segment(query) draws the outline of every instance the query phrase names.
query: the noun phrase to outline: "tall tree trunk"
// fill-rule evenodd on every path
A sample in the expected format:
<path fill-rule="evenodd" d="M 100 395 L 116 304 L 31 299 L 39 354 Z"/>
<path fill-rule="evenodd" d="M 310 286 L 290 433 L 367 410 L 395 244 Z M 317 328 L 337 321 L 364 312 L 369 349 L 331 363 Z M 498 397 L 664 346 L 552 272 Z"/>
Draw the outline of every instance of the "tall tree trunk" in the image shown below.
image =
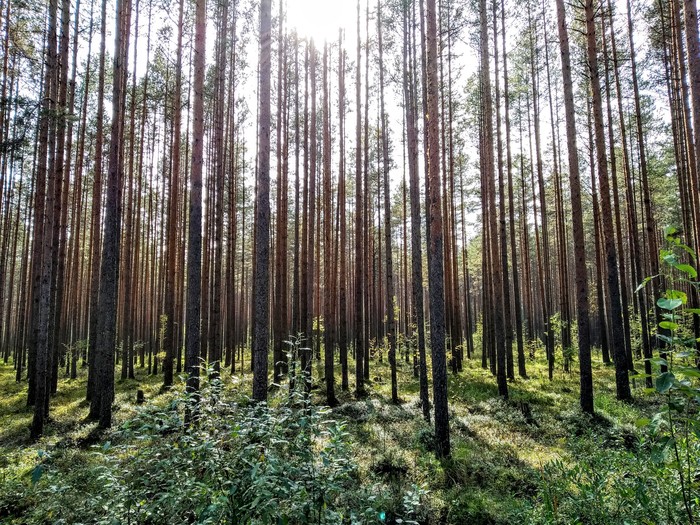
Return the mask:
<path fill-rule="evenodd" d="M 277 211 L 275 245 L 275 270 L 274 275 L 275 281 L 273 307 L 274 339 L 273 346 L 273 375 L 275 384 L 280 384 L 285 368 L 285 353 L 283 349 L 284 340 L 288 337 L 287 328 L 287 315 L 286 308 L 288 299 L 286 292 L 287 266 L 287 231 L 288 227 L 287 208 L 288 193 L 287 176 L 287 167 L 288 159 L 285 151 L 287 143 L 285 114 L 287 101 L 286 86 L 286 48 L 284 40 L 284 24 L 283 1 L 279 3 L 278 40 L 277 105 L 276 146 L 278 188 L 277 195 Z"/>
<path fill-rule="evenodd" d="M 498 212 L 498 235 L 500 258 L 497 264 L 500 264 L 500 276 L 501 284 L 499 292 L 502 296 L 501 303 L 503 336 L 504 368 L 503 372 L 498 371 L 499 394 L 507 398 L 507 383 L 500 377 L 504 372 L 507 379 L 514 380 L 514 374 L 512 344 L 513 343 L 510 286 L 508 276 L 508 263 L 506 217 L 506 211 L 505 204 L 506 200 L 504 174 L 500 105 L 500 85 L 499 70 L 497 17 L 498 5 L 497 0 L 493 0 L 494 58 L 496 109 L 496 129 L 498 172 L 498 193 L 499 197 Z M 499 350 L 501 344 L 499 340 L 498 345 Z M 487 120 L 485 125 L 489 125 Z"/>
<path fill-rule="evenodd" d="M 97 107 L 95 141 L 95 157 L 93 181 L 91 235 L 90 301 L 89 343 L 88 352 L 88 379 L 86 399 L 90 402 L 95 392 L 96 378 L 95 365 L 97 361 L 96 348 L 98 336 L 98 311 L 101 244 L 102 176 L 104 115 L 104 107 L 106 40 L 106 0 L 103 0 L 101 8 L 101 39 L 98 74 Z M 95 419 L 99 418 L 99 413 L 93 411 L 93 405 L 97 411 L 98 405 L 91 404 L 89 419 Z"/>
<path fill-rule="evenodd" d="M 430 184 L 430 230 L 429 245 L 430 257 L 429 262 L 431 347 L 434 403 L 435 413 L 436 453 L 438 457 L 450 457 L 450 444 L 447 390 L 447 371 L 445 351 L 445 309 L 443 263 L 443 225 L 440 196 L 439 137 L 439 120 L 438 105 L 439 89 L 437 75 L 437 46 L 435 0 L 427 0 L 426 9 L 426 72 L 427 99 L 426 126 L 428 134 L 427 150 L 428 154 L 428 173 Z"/>
<path fill-rule="evenodd" d="M 47 403 L 49 396 L 49 328 L 50 306 L 51 262 L 53 255 L 52 230 L 55 175 L 50 160 L 50 151 L 54 146 L 51 139 L 49 114 L 53 107 L 51 102 L 56 92 L 56 48 L 57 0 L 50 0 L 48 7 L 48 27 L 46 39 L 42 110 L 42 115 L 39 122 L 36 179 L 37 194 L 35 200 L 35 230 L 33 253 L 33 281 L 32 334 L 30 345 L 28 404 L 34 404 L 34 411 L 30 434 L 32 440 L 38 439 L 42 434 L 45 420 L 48 416 Z"/>
<path fill-rule="evenodd" d="M 483 174 L 488 202 L 488 213 L 489 247 L 493 286 L 493 328 L 496 344 L 496 372 L 499 395 L 507 399 L 508 395 L 506 364 L 505 332 L 504 299 L 504 280 L 503 263 L 507 264 L 507 259 L 503 260 L 499 243 L 499 211 L 496 205 L 496 186 L 493 153 L 494 146 L 493 129 L 493 102 L 490 83 L 490 72 L 488 51 L 489 47 L 489 41 L 486 0 L 481 0 L 480 5 L 480 20 L 481 32 L 480 43 L 481 89 L 483 120 L 482 126 L 483 132 L 482 153 Z M 502 162 L 500 171 L 502 174 Z M 502 182 L 502 176 L 498 178 Z"/>
<path fill-rule="evenodd" d="M 139 242 L 134 240 L 134 215 L 140 215 L 134 208 L 134 192 L 137 191 L 139 196 L 141 195 L 141 188 L 139 184 L 134 191 L 134 176 L 135 164 L 134 153 L 135 143 L 137 139 L 135 122 L 136 100 L 136 68 L 133 69 L 132 76 L 130 111 L 130 125 L 131 131 L 129 141 L 129 150 L 128 161 L 129 165 L 126 186 L 128 190 L 126 216 L 126 223 L 124 239 L 124 248 L 123 269 L 122 269 L 124 292 L 122 304 L 123 319 L 122 324 L 122 350 L 121 379 L 134 378 L 133 361 L 133 325 L 134 309 L 132 302 L 134 263 L 134 245 Z M 139 0 L 136 1 L 134 52 L 133 63 L 137 64 L 138 56 Z"/>
<path fill-rule="evenodd" d="M 193 127 L 191 169 L 191 184 L 189 208 L 189 220 L 187 266 L 187 319 L 185 365 L 187 376 L 187 391 L 191 394 L 199 390 L 199 371 L 201 312 L 201 263 L 202 241 L 202 175 L 204 159 L 203 153 L 204 137 L 204 86 L 206 39 L 206 0 L 196 0 L 193 66 L 194 71 L 193 84 Z"/>
<path fill-rule="evenodd" d="M 356 59 L 357 63 L 355 92 L 356 96 L 356 141 L 355 164 L 356 173 L 355 182 L 356 197 L 355 210 L 355 273 L 354 296 L 354 339 L 356 367 L 355 371 L 356 395 L 360 396 L 364 394 L 364 354 L 365 350 L 364 325 L 364 261 L 365 257 L 364 252 L 365 244 L 364 237 L 365 223 L 363 213 L 364 207 L 363 196 L 366 189 L 363 185 L 362 154 L 362 142 L 361 63 L 360 12 L 360 1 L 357 0 L 357 36 Z"/>
<path fill-rule="evenodd" d="M 420 397 L 423 416 L 426 421 L 430 422 L 430 409 L 426 361 L 424 308 L 421 227 L 420 192 L 418 174 L 418 142 L 417 115 L 416 72 L 414 66 L 409 72 L 407 56 L 409 50 L 408 35 L 414 32 L 408 33 L 409 16 L 404 12 L 404 51 L 403 55 L 404 75 L 403 86 L 407 126 L 408 158 L 410 194 L 411 222 L 411 273 L 412 295 L 412 322 L 415 326 L 419 358 L 419 371 Z"/>
<path fill-rule="evenodd" d="M 389 360 L 391 372 L 391 393 L 393 403 L 398 403 L 398 392 L 396 362 L 396 340 L 395 297 L 393 262 L 391 235 L 391 213 L 389 175 L 390 167 L 388 130 L 387 128 L 388 120 L 385 108 L 384 85 L 383 38 L 381 0 L 378 0 L 377 9 L 379 68 L 381 129 L 383 188 L 384 196 L 384 233 L 386 276 L 386 329 L 389 346 Z"/>
<path fill-rule="evenodd" d="M 117 0 L 116 9 L 118 24 L 115 34 L 113 69 L 112 119 L 110 139 L 109 160 L 105 214 L 104 240 L 102 249 L 99 298 L 99 314 L 96 369 L 99 388 L 95 392 L 91 402 L 99 408 L 99 427 L 104 428 L 110 427 L 112 422 L 112 404 L 114 397 L 114 357 L 116 341 L 117 302 L 120 252 L 119 236 L 121 227 L 120 191 L 122 174 L 122 160 L 120 154 L 124 115 L 123 81 L 128 65 L 128 57 L 129 21 L 131 9 L 130 0 Z"/>
<path fill-rule="evenodd" d="M 252 349 L 254 367 L 253 390 L 253 398 L 257 401 L 265 401 L 267 397 L 269 324 L 269 283 L 270 279 L 269 252 L 270 206 L 269 202 L 270 184 L 270 88 L 271 66 L 271 0 L 261 0 L 260 9 L 260 57 L 258 147 L 258 172 L 255 202 L 256 202 L 254 258 L 255 267 L 253 284 Z"/>
<path fill-rule="evenodd" d="M 326 401 L 329 406 L 334 406 L 337 402 L 335 396 L 334 358 L 335 342 L 335 318 L 334 314 L 335 300 L 335 282 L 337 277 L 335 273 L 335 262 L 332 255 L 332 201 L 331 174 L 330 104 L 328 78 L 328 47 L 327 43 L 324 47 L 323 68 L 323 125 L 323 230 L 324 282 L 323 314 L 324 324 L 324 370 L 326 390 Z"/>
<path fill-rule="evenodd" d="M 338 316 L 338 339 L 341 368 L 341 387 L 343 391 L 349 390 L 347 335 L 347 238 L 346 215 L 346 185 L 345 162 L 345 61 L 346 54 L 343 45 L 343 34 L 341 29 L 339 33 L 339 120 L 340 140 L 338 194 L 340 236 L 339 241 L 339 288 L 338 305 L 339 309 Z"/>
<path fill-rule="evenodd" d="M 220 374 L 223 341 L 222 304 L 222 273 L 224 253 L 224 193 L 226 173 L 226 155 L 227 151 L 225 122 L 226 90 L 226 65 L 227 49 L 229 38 L 228 34 L 229 2 L 225 1 L 220 4 L 221 13 L 219 23 L 219 33 L 217 39 L 217 50 L 215 88 L 216 93 L 214 135 L 215 159 L 213 189 L 214 193 L 212 211 L 212 243 L 211 252 L 213 256 L 211 267 L 211 291 L 209 328 L 207 332 L 209 346 L 208 351 L 209 361 L 215 375 Z"/>
<path fill-rule="evenodd" d="M 630 52 L 630 61 L 636 122 L 637 140 L 641 180 L 644 221 L 646 232 L 645 238 L 647 242 L 649 267 L 647 275 L 657 275 L 659 271 L 659 264 L 657 234 L 655 217 L 652 210 L 651 193 L 649 185 L 648 168 L 646 153 L 646 142 L 643 128 L 641 104 L 637 71 L 636 54 L 633 33 L 632 6 L 631 0 L 627 0 L 626 4 L 627 10 L 628 33 Z M 653 297 L 658 297 L 660 293 L 660 285 L 655 281 L 652 285 Z M 657 322 L 662 321 L 660 308 L 655 307 L 656 317 Z M 666 368 L 662 366 L 662 372 Z M 662 348 L 663 343 L 659 343 Z"/>
<path fill-rule="evenodd" d="M 557 0 L 557 17 L 563 81 L 570 185 L 571 197 L 576 285 L 576 296 L 580 378 L 580 405 L 584 412 L 593 413 L 593 389 L 590 344 L 590 333 L 588 291 L 588 281 L 582 207 L 578 149 L 577 144 L 573 87 L 569 41 L 565 10 L 564 0 Z"/>
<path fill-rule="evenodd" d="M 638 283 L 643 279 L 641 244 L 638 232 L 638 222 L 634 195 L 633 176 L 627 139 L 627 127 L 622 102 L 622 95 L 617 48 L 613 19 L 613 14 L 611 0 L 608 0 L 608 7 L 610 22 L 610 34 L 615 82 L 617 94 L 617 107 L 620 130 L 627 205 L 628 228 L 630 243 L 630 257 L 632 264 L 633 284 Z M 642 352 L 645 359 L 644 364 L 646 377 L 645 381 L 648 388 L 653 388 L 651 357 L 651 344 L 649 331 L 648 308 L 646 288 L 638 292 L 637 298 L 641 324 L 642 338 Z"/>
<path fill-rule="evenodd" d="M 555 360 L 554 349 L 554 333 L 551 325 L 552 307 L 552 287 L 547 198 L 546 199 L 541 147 L 539 93 L 539 82 L 536 65 L 537 57 L 537 45 L 532 36 L 537 31 L 531 24 L 530 29 L 531 34 L 530 39 L 533 117 L 536 161 L 536 171 L 538 187 L 541 223 L 541 242 L 537 240 L 541 308 L 543 325 L 543 335 L 547 354 L 549 379 L 552 380 Z M 533 204 L 535 203 L 533 186 Z M 536 218 L 535 227 L 537 232 Z"/>
<path fill-rule="evenodd" d="M 610 198 L 610 189 L 605 148 L 604 126 L 598 62 L 595 23 L 595 8 L 593 0 L 586 0 L 584 7 L 586 20 L 587 56 L 591 84 L 593 117 L 598 174 L 600 193 L 602 218 L 602 226 L 605 242 L 606 264 L 608 275 L 608 285 L 611 303 L 612 325 L 618 327 L 622 326 L 622 308 L 617 260 L 618 256 L 615 245 L 613 219 Z M 627 357 L 625 352 L 624 333 L 617 329 L 612 331 L 612 341 L 616 372 L 616 386 L 618 399 L 626 400 L 631 398 Z"/>
<path fill-rule="evenodd" d="M 693 178 L 690 185 L 693 192 L 695 213 L 693 220 L 695 228 L 696 243 L 700 243 L 700 197 L 698 193 L 700 189 L 700 38 L 698 28 L 698 14 L 697 3 L 690 0 L 684 0 L 684 19 L 688 65 L 688 76 L 692 105 L 692 118 L 694 134 L 695 160 L 696 164 Z"/>
<path fill-rule="evenodd" d="M 518 270 L 515 227 L 515 211 L 512 157 L 511 146 L 510 94 L 509 90 L 508 61 L 506 46 L 505 2 L 501 0 L 501 13 L 503 68 L 504 90 L 503 94 L 505 110 L 506 170 L 507 168 L 509 226 L 511 270 L 513 285 L 513 296 L 517 349 L 517 356 L 518 372 L 521 378 L 527 378 L 524 347 L 520 278 Z M 505 194 L 500 197 L 505 200 Z M 506 273 L 508 268 L 503 268 Z M 465 280 L 465 287 L 468 285 Z"/>

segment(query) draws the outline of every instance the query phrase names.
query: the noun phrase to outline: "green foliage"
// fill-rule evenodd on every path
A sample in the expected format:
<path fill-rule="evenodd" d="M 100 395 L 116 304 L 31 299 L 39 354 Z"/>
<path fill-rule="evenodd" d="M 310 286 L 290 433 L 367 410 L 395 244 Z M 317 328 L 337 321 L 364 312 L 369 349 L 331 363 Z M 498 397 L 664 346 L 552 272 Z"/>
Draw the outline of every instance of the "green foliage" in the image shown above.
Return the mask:
<path fill-rule="evenodd" d="M 476 494 L 460 494 L 452 503 L 448 516 L 449 523 L 467 523 L 475 525 L 495 525 L 496 523 L 491 506 L 491 499 L 486 497 L 480 492 L 476 492 Z"/>
<path fill-rule="evenodd" d="M 692 249 L 681 243 L 679 230 L 667 228 L 665 233 L 668 246 L 659 253 L 664 267 L 661 274 L 644 279 L 637 291 L 656 279 L 664 279 L 667 288 L 655 303 L 663 314 L 656 337 L 662 345 L 661 356 L 650 360 L 657 370 L 652 393 L 660 397 L 661 405 L 650 417 L 637 418 L 636 425 L 639 430 L 624 431 L 620 439 L 613 439 L 612 429 L 606 431 L 582 429 L 582 433 L 589 433 L 589 439 L 574 441 L 572 461 L 555 460 L 543 466 L 539 475 L 537 496 L 532 502 L 524 504 L 514 520 L 534 524 L 576 524 L 607 525 L 639 523 L 694 523 L 700 506 L 700 420 L 698 414 L 700 392 L 697 344 L 692 332 L 692 316 L 697 311 L 687 308 L 688 296 L 685 290 L 697 286 L 696 256 Z"/>
<path fill-rule="evenodd" d="M 554 335 L 555 345 L 555 354 L 561 352 L 563 359 L 564 370 L 568 371 L 576 359 L 578 352 L 577 335 L 578 331 L 576 323 L 571 323 L 563 319 L 560 312 L 555 312 L 550 318 L 549 325 Z M 563 335 L 568 330 L 570 341 L 570 345 L 565 345 L 565 339 Z"/>
<path fill-rule="evenodd" d="M 524 510 L 520 517 L 523 523 L 547 525 L 562 524 L 618 525 L 657 523 L 682 523 L 684 516 L 676 484 L 667 469 L 660 469 L 653 463 L 639 460 L 636 450 L 604 450 L 602 441 L 598 449 L 592 448 L 578 451 L 575 456 L 576 462 L 570 463 L 558 460 L 549 463 L 542 468 L 539 479 L 539 489 L 535 505 Z"/>
<path fill-rule="evenodd" d="M 122 425 L 112 436 L 113 441 L 95 447 L 88 453 L 70 449 L 41 454 L 25 479 L 6 480 L 1 489 L 0 519 L 8 523 L 138 523 L 238 523 L 242 524 L 293 523 L 375 523 L 380 510 L 357 485 L 357 466 L 352 457 L 345 424 L 332 418 L 328 409 L 314 407 L 299 397 L 274 408 L 235 395 L 226 395 L 219 379 L 206 383 L 198 400 L 180 395 L 165 407 L 149 407 Z M 185 408 L 197 402 L 198 416 L 193 425 L 185 425 L 184 418 Z M 5 497 L 12 494 L 12 503 Z"/>
<path fill-rule="evenodd" d="M 693 265 L 697 259 L 695 252 L 681 241 L 679 230 L 670 226 L 664 232 L 669 247 L 660 251 L 660 259 L 664 264 L 666 282 L 671 285 L 657 301 L 657 305 L 662 312 L 663 321 L 659 322 L 659 331 L 657 337 L 665 347 L 660 357 L 650 361 L 661 368 L 654 382 L 656 392 L 664 397 L 664 405 L 653 417 L 639 422 L 647 431 L 651 446 L 651 460 L 661 471 L 666 469 L 675 473 L 677 478 L 677 492 L 682 499 L 682 506 L 689 524 L 694 522 L 700 502 L 700 483 L 697 474 L 697 466 L 700 461 L 700 420 L 698 416 L 700 393 L 697 342 L 692 331 L 692 313 L 683 311 L 688 299 L 686 292 L 679 289 L 682 285 L 698 287 L 700 283 L 688 279 L 697 279 L 697 271 Z M 690 262 L 683 262 L 683 258 L 689 258 Z"/>

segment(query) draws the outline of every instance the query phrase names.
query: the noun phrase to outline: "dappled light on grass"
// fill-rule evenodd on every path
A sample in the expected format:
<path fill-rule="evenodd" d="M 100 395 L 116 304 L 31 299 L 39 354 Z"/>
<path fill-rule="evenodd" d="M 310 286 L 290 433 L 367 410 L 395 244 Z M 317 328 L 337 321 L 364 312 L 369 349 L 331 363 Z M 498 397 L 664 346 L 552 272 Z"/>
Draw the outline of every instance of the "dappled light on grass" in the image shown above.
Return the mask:
<path fill-rule="evenodd" d="M 552 383 L 548 379 L 545 359 L 528 361 L 529 379 L 510 382 L 510 401 L 498 399 L 492 376 L 477 360 L 465 361 L 464 372 L 449 377 L 453 454 L 451 460 L 439 461 L 434 457 L 434 430 L 422 420 L 417 384 L 409 366 L 399 365 L 400 405 L 390 403 L 389 363 L 374 363 L 374 379 L 367 385 L 369 396 L 358 401 L 350 392 L 337 391 L 341 405 L 323 413 L 323 419 L 344 424 L 354 486 L 366 491 L 347 493 L 358 501 L 364 497 L 375 518 L 383 511 L 389 520 L 399 516 L 414 516 L 419 523 L 489 523 L 493 524 L 538 523 L 547 497 L 568 498 L 561 491 L 580 476 L 589 479 L 597 461 L 629 469 L 640 437 L 634 423 L 659 404 L 637 388 L 633 403 L 618 402 L 611 387 L 613 370 L 594 359 L 597 416 L 592 419 L 577 410 L 577 373 L 557 370 Z M 0 409 L 4 463 L 0 468 L 21 502 L 34 501 L 48 477 L 32 488 L 31 475 L 50 456 L 51 473 L 66 484 L 83 483 L 91 491 L 101 490 L 93 472 L 113 472 L 136 454 L 143 458 L 138 476 L 143 476 L 158 455 L 172 456 L 167 443 L 187 436 L 172 409 L 182 387 L 179 381 L 172 391 L 161 395 L 159 378 L 142 375 L 137 368 L 137 381 L 117 382 L 116 415 L 118 423 L 112 432 L 95 433 L 95 424 L 83 421 L 88 410 L 81 394 L 82 373 L 76 381 L 61 380 L 45 439 L 30 447 L 25 440 L 30 417 L 22 387 L 15 385 L 11 367 L 1 367 L 2 388 L 9 394 Z M 246 405 L 245 397 L 239 393 L 250 391 L 251 373 L 221 376 L 222 397 Z M 283 414 L 290 404 L 287 380 L 270 392 L 269 407 L 275 414 Z M 140 409 L 135 406 L 134 386 L 145 391 L 146 405 Z M 311 402 L 323 404 L 323 388 L 312 388 Z M 232 413 L 230 427 L 241 429 L 244 422 Z M 68 509 L 82 508 L 76 499 L 65 503 Z M 415 502 L 409 514 L 404 508 L 408 500 Z M 312 446 L 316 452 L 323 450 L 321 441 Z M 120 424 L 130 420 L 128 433 Z M 37 457 L 40 450 L 47 451 L 43 460 Z M 212 471 L 210 483 L 220 478 Z M 315 367 L 314 382 L 321 382 Z M 647 471 L 634 469 L 635 477 Z M 576 505 L 575 497 L 566 505 Z M 358 506 L 354 512 L 366 512 Z"/>

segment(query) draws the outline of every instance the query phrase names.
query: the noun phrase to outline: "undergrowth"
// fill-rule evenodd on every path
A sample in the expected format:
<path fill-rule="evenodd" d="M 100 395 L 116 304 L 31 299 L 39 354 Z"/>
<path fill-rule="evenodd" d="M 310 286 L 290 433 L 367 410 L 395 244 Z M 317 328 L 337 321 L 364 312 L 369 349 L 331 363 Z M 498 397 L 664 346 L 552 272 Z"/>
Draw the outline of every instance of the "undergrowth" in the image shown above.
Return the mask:
<path fill-rule="evenodd" d="M 500 525 L 509 524 L 658 524 L 687 523 L 671 456 L 658 452 L 658 440 L 638 424 L 661 409 L 661 399 L 638 381 L 633 403 L 622 403 L 615 400 L 613 370 L 594 356 L 595 418 L 578 411 L 576 361 L 566 373 L 559 367 L 550 383 L 544 356 L 539 352 L 527 361 L 529 379 L 511 382 L 509 402 L 497 398 L 491 372 L 481 369 L 478 360 L 466 361 L 464 371 L 449 378 L 452 459 L 441 462 L 434 457 L 432 427 L 423 421 L 411 366 L 399 360 L 399 405 L 389 403 L 389 365 L 375 362 L 369 397 L 356 400 L 350 392 L 338 391 L 340 405 L 334 409 L 322 408 L 323 389 L 312 388 L 310 405 L 300 396 L 290 396 L 285 383 L 271 391 L 269 405 L 254 405 L 242 393 L 250 391 L 250 376 L 226 374 L 203 388 L 198 424 L 187 427 L 183 417 L 190 399 L 179 389 L 159 394 L 159 378 L 140 376 L 139 388 L 146 389 L 148 404 L 138 409 L 132 402 L 134 384 L 118 385 L 115 430 L 99 434 L 84 418 L 87 408 L 81 400 L 84 377 L 58 384 L 63 397 L 52 400 L 52 418 L 45 438 L 33 445 L 25 441 L 31 410 L 23 406 L 23 385 L 14 385 L 10 366 L 0 366 L 0 390 L 13 393 L 0 406 L 0 421 L 10 426 L 0 429 L 0 524 L 86 523 L 163 524 L 194 523 L 395 523 Z"/>

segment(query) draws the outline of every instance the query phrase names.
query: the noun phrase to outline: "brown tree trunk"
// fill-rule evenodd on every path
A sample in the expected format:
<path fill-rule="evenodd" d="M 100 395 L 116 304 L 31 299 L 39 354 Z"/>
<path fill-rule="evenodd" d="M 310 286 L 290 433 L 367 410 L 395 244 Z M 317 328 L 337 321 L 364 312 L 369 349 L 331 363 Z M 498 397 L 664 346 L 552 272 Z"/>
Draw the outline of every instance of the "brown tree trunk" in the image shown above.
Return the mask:
<path fill-rule="evenodd" d="M 593 413 L 593 389 L 590 344 L 590 331 L 585 237 L 584 233 L 578 149 L 577 145 L 573 86 L 568 32 L 566 21 L 564 0 L 557 0 L 557 14 L 564 94 L 570 189 L 571 197 L 576 285 L 576 298 L 580 375 L 580 405 L 584 412 Z"/>
<path fill-rule="evenodd" d="M 403 55 L 404 75 L 403 86 L 407 126 L 408 158 L 411 218 L 411 272 L 412 294 L 412 322 L 415 326 L 418 350 L 420 395 L 423 416 L 426 421 L 430 422 L 430 409 L 426 359 L 423 284 L 420 195 L 418 175 L 418 142 L 417 115 L 416 72 L 414 67 L 409 72 L 407 57 L 409 49 L 407 38 L 409 34 L 414 35 L 408 32 L 408 15 L 404 13 L 404 51 Z"/>
<path fill-rule="evenodd" d="M 335 284 L 337 277 L 335 270 L 335 262 L 332 255 L 333 251 L 332 244 L 332 199 L 331 176 L 330 104 L 328 78 L 328 46 L 327 43 L 324 47 L 323 66 L 323 154 L 323 231 L 324 283 L 323 313 L 324 329 L 324 370 L 326 390 L 326 401 L 329 406 L 334 406 L 337 402 L 335 396 L 334 359 L 335 341 Z"/>
<path fill-rule="evenodd" d="M 48 7 L 48 27 L 46 41 L 46 59 L 43 87 L 42 116 L 39 121 L 36 181 L 37 194 L 35 200 L 35 231 L 33 251 L 33 301 L 31 321 L 32 331 L 30 346 L 28 375 L 29 379 L 28 404 L 34 404 L 34 411 L 30 434 L 32 440 L 38 439 L 42 434 L 45 420 L 48 416 L 47 404 L 49 396 L 49 336 L 51 261 L 53 254 L 52 231 L 55 173 L 49 160 L 51 155 L 49 151 L 54 146 L 51 138 L 49 113 L 52 108 L 52 100 L 55 95 L 56 79 L 56 40 L 57 0 L 50 0 Z"/>
<path fill-rule="evenodd" d="M 502 134 L 501 129 L 499 63 L 498 43 L 497 16 L 498 5 L 497 0 L 493 0 L 494 55 L 496 110 L 496 132 L 498 171 L 498 193 L 499 197 L 498 214 L 499 227 L 498 232 L 500 259 L 497 264 L 500 264 L 500 270 L 502 305 L 502 316 L 504 364 L 505 379 L 514 380 L 513 351 L 512 353 L 513 334 L 510 285 L 508 277 L 508 263 L 506 217 L 506 210 L 505 205 L 506 199 L 504 175 Z M 507 399 L 507 383 L 499 376 L 502 372 L 498 371 L 499 393 Z M 500 340 L 497 347 L 500 348 Z"/>
<path fill-rule="evenodd" d="M 488 212 L 487 217 L 489 233 L 489 247 L 492 276 L 493 296 L 493 322 L 492 327 L 495 338 L 496 360 L 495 358 L 497 382 L 500 395 L 507 399 L 508 393 L 506 364 L 504 300 L 504 280 L 503 263 L 507 264 L 507 260 L 502 258 L 499 233 L 502 233 L 498 225 L 499 221 L 498 216 L 500 212 L 496 205 L 496 178 L 493 155 L 494 144 L 493 129 L 493 102 L 490 83 L 489 44 L 486 0 L 481 0 L 480 5 L 480 18 L 481 34 L 480 43 L 481 89 L 483 120 L 482 127 L 483 131 L 482 152 L 483 174 L 488 203 Z M 502 173 L 502 163 L 499 171 Z M 503 233 L 506 226 L 503 224 Z M 498 178 L 502 182 L 502 176 Z"/>
<path fill-rule="evenodd" d="M 428 152 L 428 174 L 430 182 L 430 230 L 429 245 L 430 257 L 429 261 L 431 345 L 436 444 L 436 453 L 438 457 L 450 457 L 450 443 L 447 392 L 447 372 L 445 352 L 445 309 L 443 263 L 443 225 L 440 196 L 439 139 L 438 93 L 439 89 L 437 77 L 437 48 L 435 0 L 427 0 L 426 19 L 426 77 L 427 94 L 425 120 L 428 136 L 426 147 Z"/>
<path fill-rule="evenodd" d="M 93 183 L 92 203 L 91 207 L 92 213 L 91 231 L 90 238 L 91 242 L 90 297 L 89 345 L 88 350 L 88 378 L 86 398 L 90 402 L 95 390 L 96 371 L 95 366 L 97 359 L 95 351 L 98 335 L 98 310 L 101 245 L 102 175 L 104 116 L 104 99 L 106 43 L 106 0 L 103 0 L 101 10 L 101 39 L 98 74 L 97 107 L 95 141 L 95 157 Z M 94 412 L 92 403 L 89 418 L 96 420 L 100 413 Z M 96 410 L 98 405 L 94 405 Z"/>
<path fill-rule="evenodd" d="M 503 94 L 505 110 L 506 165 L 508 185 L 508 200 L 509 228 L 511 269 L 513 285 L 513 296 L 517 350 L 517 363 L 519 376 L 527 379 L 524 348 L 522 309 L 520 283 L 520 277 L 518 269 L 515 226 L 515 211 L 512 157 L 511 146 L 510 100 L 508 70 L 508 60 L 506 49 L 505 3 L 501 0 L 501 15 L 504 91 Z M 500 197 L 505 200 L 505 194 Z M 465 287 L 468 285 L 465 278 Z M 508 268 L 503 268 L 506 273 Z"/>
<path fill-rule="evenodd" d="M 612 343 L 615 362 L 617 397 L 621 400 L 626 400 L 632 398 L 629 383 L 628 365 L 623 333 L 620 329 L 623 317 L 617 262 L 617 253 L 615 245 L 613 219 L 610 198 L 610 189 L 606 159 L 603 115 L 597 52 L 597 48 L 593 0 L 586 0 L 584 7 L 586 22 L 587 50 L 587 57 L 591 83 L 593 116 L 598 175 L 600 193 L 602 218 L 602 227 L 605 243 L 606 264 L 608 275 L 608 283 L 611 305 L 612 324 L 614 328 L 612 332 Z"/>
<path fill-rule="evenodd" d="M 338 63 L 339 77 L 339 129 L 340 141 L 338 187 L 339 224 L 340 229 L 339 248 L 339 266 L 338 325 L 338 339 L 341 368 L 341 387 L 343 391 L 349 390 L 347 335 L 347 256 L 346 201 L 345 148 L 345 54 L 343 47 L 342 31 L 339 31 L 339 59 Z"/>
<path fill-rule="evenodd" d="M 202 186 L 204 127 L 204 106 L 203 108 L 206 41 L 206 0 L 196 0 L 193 66 L 193 135 L 191 167 L 191 184 L 189 208 L 189 221 L 187 267 L 187 319 L 185 365 L 187 376 L 187 389 L 190 394 L 199 390 L 199 371 L 201 312 L 201 263 L 202 241 Z"/>
<path fill-rule="evenodd" d="M 271 32 L 271 0 L 261 0 L 260 9 L 260 57 L 258 147 L 258 172 L 255 202 L 256 204 L 254 258 L 255 267 L 253 284 L 252 351 L 254 367 L 253 398 L 257 401 L 263 401 L 267 399 L 269 325 L 269 284 L 270 279 L 269 254 L 270 205 L 269 201 L 270 185 L 270 120 Z"/>
<path fill-rule="evenodd" d="M 389 346 L 389 361 L 391 372 L 391 393 L 393 403 L 398 403 L 398 391 L 396 361 L 396 340 L 395 297 L 393 258 L 391 236 L 391 213 L 389 176 L 390 166 L 387 121 L 388 120 L 385 108 L 384 85 L 383 37 L 381 1 L 378 0 L 377 9 L 379 68 L 381 128 L 383 189 L 384 197 L 384 234 L 386 277 L 386 329 Z"/>
<path fill-rule="evenodd" d="M 364 252 L 365 244 L 364 237 L 365 223 L 363 215 L 364 205 L 363 196 L 367 188 L 363 187 L 362 154 L 362 134 L 361 129 L 362 125 L 361 80 L 361 49 L 360 26 L 360 1 L 357 0 L 357 40 L 356 57 L 357 63 L 355 92 L 356 96 L 356 141 L 355 164 L 356 173 L 355 182 L 356 195 L 355 212 L 355 254 L 354 331 L 355 358 L 356 362 L 355 377 L 355 392 L 358 397 L 364 394 L 364 355 L 366 342 L 364 335 L 364 290 L 365 286 L 364 277 Z"/>
<path fill-rule="evenodd" d="M 114 356 L 116 340 L 117 295 L 118 289 L 120 250 L 119 235 L 121 227 L 121 209 L 119 196 L 122 176 L 122 160 L 120 156 L 120 149 L 123 132 L 124 113 L 123 82 L 128 66 L 128 46 L 131 5 L 130 0 L 118 0 L 116 9 L 118 24 L 115 36 L 113 71 L 112 118 L 109 155 L 109 167 L 105 213 L 104 240 L 101 259 L 99 302 L 99 314 L 96 369 L 98 386 L 92 399 L 92 404 L 98 408 L 100 428 L 110 428 L 112 421 L 112 404 L 114 397 Z"/>

